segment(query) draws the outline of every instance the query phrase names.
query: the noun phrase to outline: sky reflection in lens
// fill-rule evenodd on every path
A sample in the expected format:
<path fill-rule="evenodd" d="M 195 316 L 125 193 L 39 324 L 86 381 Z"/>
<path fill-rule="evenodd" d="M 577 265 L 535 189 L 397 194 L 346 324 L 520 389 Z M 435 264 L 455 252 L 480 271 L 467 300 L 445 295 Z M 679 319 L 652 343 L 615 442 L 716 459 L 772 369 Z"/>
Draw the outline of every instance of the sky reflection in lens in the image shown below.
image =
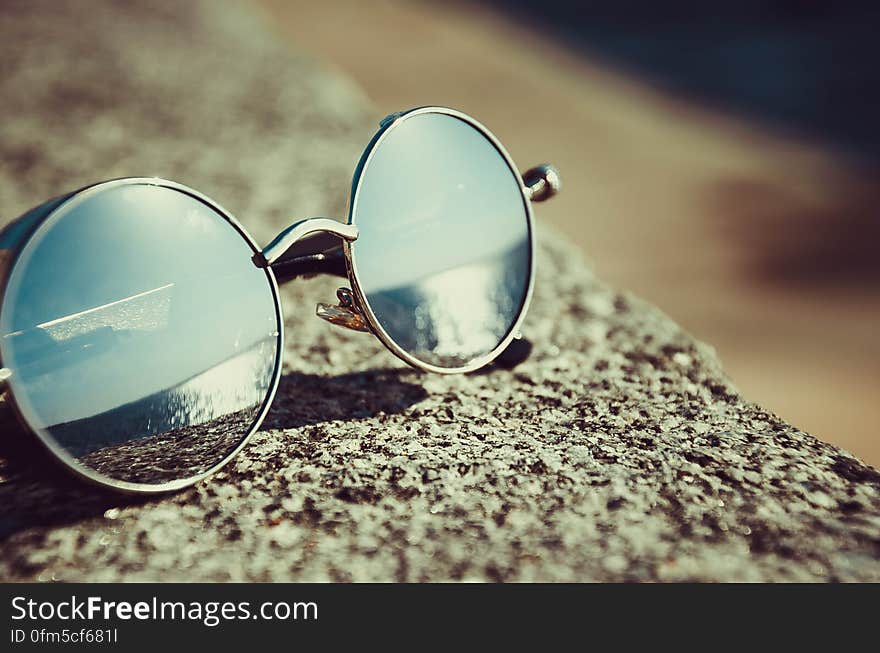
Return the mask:
<path fill-rule="evenodd" d="M 460 367 L 493 351 L 514 325 L 527 294 L 531 261 L 531 248 L 528 220 L 520 182 L 496 148 L 481 132 L 462 120 L 445 114 L 427 113 L 413 116 L 394 126 L 378 146 L 362 174 L 353 217 L 361 233 L 352 246 L 359 282 L 370 306 L 381 325 L 400 347 L 422 362 L 449 368 Z"/>
<path fill-rule="evenodd" d="M 0 345 L 4 366 L 11 368 L 14 397 L 31 426 L 85 466 L 113 479 L 148 484 L 161 484 L 198 475 L 222 461 L 248 433 L 271 388 L 279 340 L 274 298 L 266 274 L 251 263 L 252 249 L 227 219 L 200 201 L 175 189 L 139 183 L 101 188 L 58 211 L 22 254 L 10 279 L 0 317 Z"/>

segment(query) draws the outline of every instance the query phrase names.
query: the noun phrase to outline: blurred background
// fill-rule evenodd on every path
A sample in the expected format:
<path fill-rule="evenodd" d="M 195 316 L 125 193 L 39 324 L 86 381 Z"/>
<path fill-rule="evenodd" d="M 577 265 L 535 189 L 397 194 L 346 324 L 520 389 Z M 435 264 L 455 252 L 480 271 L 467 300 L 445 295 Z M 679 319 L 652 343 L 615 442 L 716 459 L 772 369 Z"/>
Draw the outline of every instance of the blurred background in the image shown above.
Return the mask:
<path fill-rule="evenodd" d="M 880 306 L 880 125 L 878 3 L 805 0 L 652 3 L 627 0 L 589 2 L 502 0 L 487 2 L 257 0 L 258 6 L 283 39 L 353 77 L 383 113 L 426 104 L 450 105 L 475 115 L 497 134 L 523 168 L 548 160 L 560 166 L 565 186 L 562 196 L 539 209 L 540 219 L 556 225 L 581 247 L 602 279 L 649 299 L 718 352 L 728 373 L 744 394 L 797 425 L 880 466 L 880 346 L 876 338 Z"/>

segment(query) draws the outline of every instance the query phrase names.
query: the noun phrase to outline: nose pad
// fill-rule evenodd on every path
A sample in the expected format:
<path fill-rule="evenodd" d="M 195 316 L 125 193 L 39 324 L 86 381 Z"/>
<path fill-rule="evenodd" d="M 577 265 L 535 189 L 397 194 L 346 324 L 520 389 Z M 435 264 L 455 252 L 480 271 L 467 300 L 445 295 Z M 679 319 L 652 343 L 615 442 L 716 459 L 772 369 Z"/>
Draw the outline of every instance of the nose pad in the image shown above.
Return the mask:
<path fill-rule="evenodd" d="M 366 319 L 356 303 L 351 290 L 347 288 L 339 288 L 337 291 L 338 305 L 332 305 L 319 302 L 316 307 L 316 316 L 332 324 L 356 331 L 368 332 L 369 328 Z"/>

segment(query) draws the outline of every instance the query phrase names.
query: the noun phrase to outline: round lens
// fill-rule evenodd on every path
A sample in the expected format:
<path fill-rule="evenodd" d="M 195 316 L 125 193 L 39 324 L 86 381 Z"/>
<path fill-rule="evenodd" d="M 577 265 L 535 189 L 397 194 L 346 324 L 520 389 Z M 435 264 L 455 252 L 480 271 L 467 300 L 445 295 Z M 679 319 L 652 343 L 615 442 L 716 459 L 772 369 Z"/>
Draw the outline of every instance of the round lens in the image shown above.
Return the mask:
<path fill-rule="evenodd" d="M 129 489 L 168 489 L 184 485 L 227 460 L 250 434 L 274 386 L 280 338 L 277 302 L 269 276 L 250 261 L 255 250 L 244 235 L 220 212 L 185 191 L 168 186 L 129 181 L 111 182 L 85 191 L 53 212 L 24 247 L 10 275 L 0 314 L 0 352 L 4 366 L 12 370 L 10 382 L 17 407 L 27 423 L 53 451 L 74 468 L 97 481 Z"/>
<path fill-rule="evenodd" d="M 485 134 L 467 121 L 444 113 L 417 113 L 398 122 L 383 135 L 362 172 L 353 207 L 352 219 L 359 229 L 359 237 L 351 246 L 359 286 L 376 321 L 396 345 L 416 361 L 444 369 L 465 369 L 477 362 L 486 362 L 514 327 L 523 309 L 529 287 L 532 255 L 529 214 L 517 173 Z"/>

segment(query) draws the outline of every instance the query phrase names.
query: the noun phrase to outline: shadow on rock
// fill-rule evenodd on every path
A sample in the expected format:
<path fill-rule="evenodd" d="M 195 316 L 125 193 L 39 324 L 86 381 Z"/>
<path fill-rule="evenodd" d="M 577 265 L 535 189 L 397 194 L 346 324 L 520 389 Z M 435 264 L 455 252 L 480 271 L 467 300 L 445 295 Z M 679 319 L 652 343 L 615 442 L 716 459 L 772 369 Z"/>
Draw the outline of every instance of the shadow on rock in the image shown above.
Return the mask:
<path fill-rule="evenodd" d="M 404 380 L 408 378 L 417 379 L 419 375 L 417 371 L 406 368 L 396 369 L 391 368 L 358 372 L 329 377 L 291 372 L 282 377 L 274 402 L 262 426 L 263 429 L 290 429 L 337 420 L 361 419 L 375 416 L 381 413 L 392 414 L 401 412 L 428 396 L 422 385 Z"/>
<path fill-rule="evenodd" d="M 12 417 L 4 414 L 0 420 L 0 542 L 20 531 L 37 526 L 59 526 L 102 515 L 111 508 L 142 504 L 157 500 L 164 495 L 142 496 L 123 495 L 98 488 L 76 478 L 60 466 L 36 440 L 24 431 Z M 427 393 L 420 385 L 402 380 L 408 377 L 417 378 L 418 372 L 406 369 L 384 369 L 353 373 L 332 377 L 294 373 L 287 374 L 282 378 L 273 404 L 263 424 L 262 429 L 291 429 L 330 421 L 365 418 L 382 413 L 398 413 L 426 397 Z"/>
<path fill-rule="evenodd" d="M 0 420 L 0 525 L 0 542 L 19 531 L 35 526 L 61 525 L 100 515 L 111 508 L 143 503 L 149 500 L 144 497 L 128 496 L 110 492 L 88 484 L 74 477 L 57 463 L 45 449 L 10 417 L 4 415 Z"/>

